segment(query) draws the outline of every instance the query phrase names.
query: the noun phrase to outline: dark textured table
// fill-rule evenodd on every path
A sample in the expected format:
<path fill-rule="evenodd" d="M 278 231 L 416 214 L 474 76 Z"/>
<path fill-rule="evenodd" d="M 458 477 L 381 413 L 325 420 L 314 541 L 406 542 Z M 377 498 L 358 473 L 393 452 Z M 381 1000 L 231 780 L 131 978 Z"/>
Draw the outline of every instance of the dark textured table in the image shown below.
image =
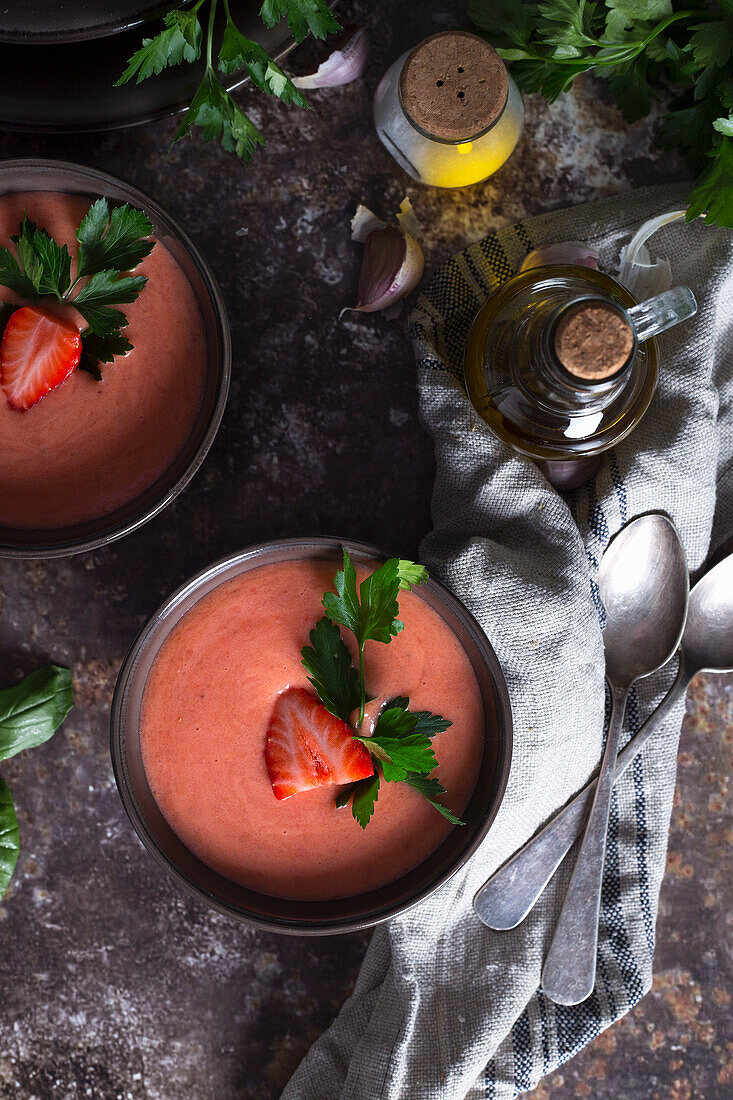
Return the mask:
<path fill-rule="evenodd" d="M 461 0 L 402 3 L 396 20 L 393 0 L 350 2 L 350 14 L 372 27 L 374 57 L 366 78 L 348 87 L 311 94 L 315 111 L 306 115 L 245 90 L 240 96 L 270 142 L 247 167 L 212 145 L 187 144 L 166 155 L 173 121 L 113 135 L 40 139 L 8 134 L 0 138 L 1 155 L 55 155 L 120 173 L 152 193 L 179 218 L 210 259 L 230 310 L 235 352 L 231 397 L 218 438 L 202 470 L 176 503 L 142 530 L 102 551 L 52 563 L 0 563 L 0 680 L 6 682 L 49 658 L 73 666 L 77 696 L 74 712 L 51 744 L 5 764 L 20 820 L 22 850 L 15 879 L 0 909 L 0 1096 L 57 1100 L 80 1097 L 135 1100 L 269 1100 L 276 1097 L 307 1047 L 334 1016 L 353 984 L 368 936 L 360 935 L 308 941 L 249 932 L 181 894 L 140 847 L 122 810 L 110 769 L 107 720 L 114 680 L 124 653 L 143 620 L 183 578 L 224 552 L 272 536 L 323 532 L 360 538 L 412 556 L 430 525 L 432 447 L 418 424 L 413 358 L 403 324 L 352 314 L 337 322 L 339 308 L 354 301 L 361 250 L 349 240 L 348 221 L 358 200 L 388 215 L 408 192 L 424 226 L 430 268 L 464 244 L 518 217 L 685 175 L 679 161 L 652 149 L 653 124 L 623 125 L 602 84 L 587 79 L 551 108 L 536 96 L 528 99 L 525 138 L 510 163 L 487 184 L 462 192 L 429 191 L 412 183 L 393 165 L 371 128 L 371 94 L 381 73 L 402 50 L 463 12 Z M 732 870 L 725 842 L 727 778 L 733 730 L 733 679 L 700 678 L 692 687 L 682 742 L 678 794 L 658 930 L 655 988 L 640 1007 L 537 1089 L 536 1097 L 709 1100 L 731 1096 L 730 961 L 724 949 Z M 321 47 L 311 43 L 292 56 L 292 70 L 306 72 Z"/>

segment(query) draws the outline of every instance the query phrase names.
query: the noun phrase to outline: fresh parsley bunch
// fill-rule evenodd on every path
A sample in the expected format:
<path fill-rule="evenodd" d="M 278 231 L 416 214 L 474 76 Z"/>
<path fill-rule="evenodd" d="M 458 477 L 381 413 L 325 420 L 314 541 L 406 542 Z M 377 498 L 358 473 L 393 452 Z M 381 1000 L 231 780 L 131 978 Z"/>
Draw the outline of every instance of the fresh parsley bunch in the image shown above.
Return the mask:
<path fill-rule="evenodd" d="M 438 715 L 409 709 L 409 699 L 401 697 L 390 700 L 379 714 L 371 736 L 365 737 L 360 734 L 367 700 L 364 672 L 364 646 L 369 640 L 388 643 L 405 628 L 399 618 L 398 592 L 424 582 L 428 575 L 424 567 L 408 560 L 390 559 L 372 573 L 357 587 L 356 571 L 348 553 L 344 548 L 343 567 L 334 577 L 335 593 L 327 592 L 322 599 L 326 614 L 310 633 L 311 646 L 303 648 L 300 654 L 310 682 L 328 711 L 348 724 L 353 713 L 358 710 L 355 736 L 369 751 L 374 761 L 374 775 L 350 785 L 337 795 L 336 804 L 343 807 L 351 801 L 353 817 L 365 828 L 373 814 L 381 782 L 406 782 L 426 798 L 451 824 L 464 824 L 436 799 L 446 790 L 431 773 L 437 765 L 431 738 L 450 727 L 451 722 Z M 341 636 L 339 626 L 350 630 L 355 637 L 358 653 L 358 672 L 353 666 L 350 653 Z"/>
<path fill-rule="evenodd" d="M 82 356 L 78 365 L 100 381 L 102 376 L 98 364 L 109 361 L 132 350 L 132 343 L 120 332 L 128 323 L 125 313 L 114 307 L 134 302 L 147 282 L 146 277 L 128 274 L 153 250 L 155 241 L 148 239 L 154 228 L 143 211 L 125 204 L 110 210 L 108 200 L 101 198 L 94 202 L 81 222 L 76 234 L 79 245 L 75 277 L 72 281 L 70 253 L 66 245 L 59 245 L 48 233 L 24 216 L 17 236 L 12 237 L 17 249 L 17 260 L 9 249 L 0 246 L 0 283 L 22 298 L 31 301 L 53 295 L 61 304 L 73 306 L 89 326 L 82 333 Z M 16 307 L 7 302 L 1 319 L 3 326 Z"/>
<path fill-rule="evenodd" d="M 0 761 L 6 760 L 23 750 L 38 746 L 49 740 L 68 714 L 73 704 L 73 693 L 71 675 L 68 669 L 48 664 L 38 669 L 16 685 L 0 691 Z M 10 790 L 0 777 L 0 898 L 4 895 L 13 874 L 19 853 L 19 830 Z"/>
<path fill-rule="evenodd" d="M 173 144 L 190 134 L 192 127 L 200 128 L 205 141 L 219 139 L 225 149 L 246 160 L 251 160 L 258 145 L 265 143 L 265 139 L 252 121 L 237 105 L 220 81 L 214 63 L 214 32 L 218 0 L 197 0 L 190 9 L 169 11 L 164 17 L 165 29 L 154 38 L 143 40 L 143 45 L 133 56 L 116 85 L 123 85 L 135 77 L 138 83 L 170 66 L 200 60 L 205 39 L 198 13 L 208 4 L 205 45 L 206 69 L 202 80 L 173 139 Z M 244 71 L 261 91 L 303 108 L 308 106 L 304 96 L 260 45 L 244 36 L 234 23 L 228 0 L 223 0 L 225 23 L 217 60 L 219 71 L 226 74 Z M 285 17 L 298 44 L 310 33 L 321 39 L 341 28 L 325 0 L 264 0 L 259 14 L 266 26 L 271 28 Z"/>
<path fill-rule="evenodd" d="M 548 0 L 538 3 L 521 0 L 470 0 L 469 11 L 474 23 L 485 31 L 503 58 L 512 63 L 512 75 L 526 92 L 540 92 L 551 102 L 570 87 L 577 74 L 587 71 L 606 79 L 626 120 L 634 121 L 648 113 L 661 92 L 671 91 L 671 99 L 658 136 L 660 146 L 679 149 L 698 177 L 690 197 L 687 220 L 706 214 L 705 222 L 733 228 L 733 0 L 716 0 L 707 5 L 698 0 L 610 0 L 594 3 L 583 0 Z"/>

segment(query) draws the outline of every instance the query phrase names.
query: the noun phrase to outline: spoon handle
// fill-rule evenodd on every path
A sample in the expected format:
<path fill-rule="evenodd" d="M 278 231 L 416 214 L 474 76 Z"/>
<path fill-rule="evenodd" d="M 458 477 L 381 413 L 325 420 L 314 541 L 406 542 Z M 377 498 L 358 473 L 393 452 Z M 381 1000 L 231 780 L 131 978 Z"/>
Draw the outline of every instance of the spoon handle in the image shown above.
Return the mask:
<path fill-rule="evenodd" d="M 611 797 L 620 736 L 629 686 L 619 687 L 614 685 L 611 690 L 612 708 L 606 743 L 594 797 L 577 860 L 542 974 L 542 989 L 554 1003 L 569 1005 L 580 1003 L 591 994 L 595 981 L 596 962 L 602 879 Z"/>
<path fill-rule="evenodd" d="M 587 785 L 506 863 L 494 873 L 478 891 L 474 899 L 474 908 L 479 919 L 493 930 L 509 930 L 524 921 L 581 831 L 596 784 L 595 777 Z M 684 655 L 680 651 L 680 665 L 674 682 L 663 700 L 639 730 L 632 736 L 618 756 L 613 781 L 617 781 L 663 722 L 677 701 L 686 691 L 691 678 L 684 665 Z"/>

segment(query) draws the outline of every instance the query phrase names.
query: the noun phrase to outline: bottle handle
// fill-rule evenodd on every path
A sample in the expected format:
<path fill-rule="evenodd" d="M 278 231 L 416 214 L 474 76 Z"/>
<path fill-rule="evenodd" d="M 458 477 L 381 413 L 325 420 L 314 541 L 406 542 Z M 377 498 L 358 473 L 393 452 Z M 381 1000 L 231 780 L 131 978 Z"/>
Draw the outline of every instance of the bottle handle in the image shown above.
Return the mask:
<path fill-rule="evenodd" d="M 639 342 L 643 342 L 654 336 L 695 315 L 698 308 L 693 292 L 687 286 L 678 286 L 657 295 L 627 310 L 627 314 Z"/>

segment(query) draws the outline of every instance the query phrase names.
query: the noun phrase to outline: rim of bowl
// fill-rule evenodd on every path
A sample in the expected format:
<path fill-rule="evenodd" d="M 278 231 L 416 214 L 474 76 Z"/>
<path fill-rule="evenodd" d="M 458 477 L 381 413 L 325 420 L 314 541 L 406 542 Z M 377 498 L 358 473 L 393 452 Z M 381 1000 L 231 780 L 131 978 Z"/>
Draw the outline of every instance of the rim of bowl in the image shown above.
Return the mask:
<path fill-rule="evenodd" d="M 275 916 L 265 917 L 222 899 L 213 892 L 196 882 L 164 853 L 154 838 L 128 781 L 124 741 L 124 723 L 130 678 L 150 639 L 164 619 L 205 582 L 230 566 L 258 559 L 265 565 L 268 553 L 289 549 L 318 550 L 330 553 L 346 548 L 352 555 L 380 562 L 391 556 L 369 543 L 326 536 L 305 536 L 269 540 L 231 553 L 214 561 L 183 582 L 158 608 L 142 626 L 124 658 L 116 681 L 110 712 L 110 749 L 115 782 L 126 814 L 143 846 L 184 890 L 220 913 L 259 930 L 291 935 L 314 936 L 348 933 L 367 929 L 403 913 L 419 904 L 456 874 L 474 854 L 489 832 L 504 798 L 513 754 L 513 720 L 509 693 L 500 663 L 484 630 L 462 601 L 441 582 L 430 575 L 425 586 L 431 586 L 468 629 L 488 671 L 494 696 L 498 751 L 490 797 L 471 838 L 450 863 L 430 878 L 405 899 L 361 915 L 330 919 L 288 919 Z M 452 835 L 452 831 L 417 867 L 378 889 L 388 889 L 413 873 L 436 855 Z M 279 904 L 328 904 L 272 897 Z M 328 899 L 336 904 L 369 897 L 369 893 L 351 898 Z M 194 602 L 173 624 L 172 629 L 198 601 Z M 253 890 L 253 894 L 265 898 L 272 896 Z M 183 842 L 176 838 L 186 851 L 193 855 Z M 152 661 L 160 650 L 157 646 Z"/>
<path fill-rule="evenodd" d="M 52 158 L 0 158 L 0 196 L 15 192 L 1 190 L 7 172 L 49 174 L 49 186 L 52 177 L 60 175 L 79 184 L 90 184 L 89 193 L 104 195 L 104 184 L 123 192 L 125 199 L 144 210 L 155 224 L 164 227 L 181 247 L 197 272 L 211 303 L 219 347 L 219 379 L 215 398 L 207 426 L 190 460 L 173 483 L 168 485 L 148 504 L 135 510 L 135 498 L 108 515 L 63 528 L 36 529 L 14 528 L 0 524 L 0 558 L 27 559 L 47 559 L 70 556 L 102 547 L 137 530 L 165 509 L 185 488 L 200 468 L 212 445 L 221 423 L 227 401 L 231 377 L 232 350 L 230 328 L 227 311 L 218 283 L 209 263 L 176 219 L 144 190 L 120 176 L 73 162 Z M 29 536 L 44 531 L 50 536 L 57 531 L 70 533 L 47 543 L 28 538 L 27 542 L 9 543 L 4 541 L 4 532 L 28 532 Z M 83 530 L 98 527 L 98 532 L 73 536 L 74 528 Z M 130 517 L 114 522 L 115 514 L 132 511 Z M 58 183 L 48 190 L 59 191 Z M 141 496 L 155 488 L 153 483 Z M 165 480 L 165 472 L 158 481 Z"/>

